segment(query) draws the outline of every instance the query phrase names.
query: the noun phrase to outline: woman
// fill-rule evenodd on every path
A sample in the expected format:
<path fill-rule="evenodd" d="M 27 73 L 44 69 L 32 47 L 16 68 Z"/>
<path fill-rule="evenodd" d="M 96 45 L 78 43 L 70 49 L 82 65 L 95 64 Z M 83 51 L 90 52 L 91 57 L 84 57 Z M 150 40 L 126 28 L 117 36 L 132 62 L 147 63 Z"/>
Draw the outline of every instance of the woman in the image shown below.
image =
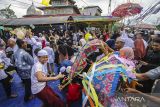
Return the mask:
<path fill-rule="evenodd" d="M 122 47 L 124 48 L 120 49 L 120 57 L 122 57 L 129 60 L 133 60 L 134 58 L 134 52 L 132 48 L 128 47 Z"/>
<path fill-rule="evenodd" d="M 145 54 L 146 56 L 146 51 L 145 46 L 143 40 L 143 39 L 137 37 L 141 34 L 139 34 L 136 36 L 137 38 L 134 43 L 134 49 L 135 59 L 138 60 L 142 60 L 140 59 L 144 58 Z"/>

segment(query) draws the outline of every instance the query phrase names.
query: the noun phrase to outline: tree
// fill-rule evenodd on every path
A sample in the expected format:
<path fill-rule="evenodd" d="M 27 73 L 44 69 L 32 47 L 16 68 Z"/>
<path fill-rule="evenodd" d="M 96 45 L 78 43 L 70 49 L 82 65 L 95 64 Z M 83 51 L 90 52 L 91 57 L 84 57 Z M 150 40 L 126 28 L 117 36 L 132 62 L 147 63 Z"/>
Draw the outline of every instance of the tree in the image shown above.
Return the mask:
<path fill-rule="evenodd" d="M 7 8 L 3 9 L 0 10 L 0 18 L 7 18 L 5 19 L 12 18 L 17 18 L 17 16 L 16 16 L 14 11 L 11 9 L 10 8 L 11 5 L 10 4 Z"/>
<path fill-rule="evenodd" d="M 160 30 L 160 24 L 155 27 L 159 30 Z"/>

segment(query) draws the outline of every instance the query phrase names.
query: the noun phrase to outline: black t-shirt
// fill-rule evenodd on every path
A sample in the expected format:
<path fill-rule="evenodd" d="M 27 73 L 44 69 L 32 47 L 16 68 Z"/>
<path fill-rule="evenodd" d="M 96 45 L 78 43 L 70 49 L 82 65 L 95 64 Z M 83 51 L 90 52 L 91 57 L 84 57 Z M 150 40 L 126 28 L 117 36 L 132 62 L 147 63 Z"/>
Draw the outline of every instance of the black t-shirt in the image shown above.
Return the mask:
<path fill-rule="evenodd" d="M 68 56 L 70 56 L 74 55 L 74 49 L 72 47 L 73 43 L 73 39 L 69 37 L 70 38 L 66 38 L 66 42 L 67 46 L 66 45 L 67 49 Z"/>
<path fill-rule="evenodd" d="M 59 64 L 59 54 L 57 50 L 55 53 L 55 62 L 58 66 Z"/>
<path fill-rule="evenodd" d="M 66 38 L 62 37 L 57 41 L 58 46 L 59 45 L 63 45 L 67 43 L 67 42 Z"/>

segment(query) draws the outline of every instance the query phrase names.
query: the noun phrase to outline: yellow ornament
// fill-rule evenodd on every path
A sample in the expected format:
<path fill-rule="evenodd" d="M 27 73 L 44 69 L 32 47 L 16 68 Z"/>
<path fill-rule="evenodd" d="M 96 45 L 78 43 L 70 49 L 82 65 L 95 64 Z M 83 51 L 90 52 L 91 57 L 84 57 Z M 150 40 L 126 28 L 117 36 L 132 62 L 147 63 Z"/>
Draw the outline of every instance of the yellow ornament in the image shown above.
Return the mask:
<path fill-rule="evenodd" d="M 85 39 L 87 42 L 92 35 L 89 33 L 88 32 L 85 36 Z"/>
<path fill-rule="evenodd" d="M 49 4 L 50 0 L 42 0 L 42 3 L 40 4 L 47 6 L 51 5 Z"/>
<path fill-rule="evenodd" d="M 0 70 L 4 69 L 4 63 L 0 63 Z"/>

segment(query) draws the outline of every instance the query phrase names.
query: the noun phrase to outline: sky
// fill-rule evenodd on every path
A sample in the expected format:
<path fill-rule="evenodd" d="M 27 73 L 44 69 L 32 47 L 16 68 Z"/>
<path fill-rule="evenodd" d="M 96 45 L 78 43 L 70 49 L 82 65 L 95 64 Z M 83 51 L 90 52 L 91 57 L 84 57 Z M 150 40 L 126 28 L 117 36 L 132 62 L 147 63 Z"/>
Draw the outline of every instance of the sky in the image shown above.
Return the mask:
<path fill-rule="evenodd" d="M 32 1 L 34 1 L 36 7 L 37 6 L 43 6 L 40 4 L 41 0 L 4 0 L 0 0 L 0 9 L 7 7 L 10 3 L 11 5 L 11 9 L 13 9 L 18 17 L 21 17 L 26 14 L 26 11 L 28 7 L 32 4 Z M 109 0 L 75 0 L 76 2 L 76 4 L 79 8 L 87 6 L 93 6 L 98 5 L 102 10 L 102 15 L 109 15 L 108 12 L 108 8 Z M 110 0 L 112 1 L 111 6 L 111 12 L 119 5 L 123 3 L 127 3 L 127 1 L 134 2 L 134 3 L 138 3 L 143 7 L 143 11 L 144 11 L 149 7 L 153 5 L 158 1 L 160 1 L 160 0 Z M 160 14 L 156 14 L 158 15 L 152 15 L 146 18 L 144 21 L 148 23 L 152 23 L 156 22 L 158 17 L 160 17 Z"/>

